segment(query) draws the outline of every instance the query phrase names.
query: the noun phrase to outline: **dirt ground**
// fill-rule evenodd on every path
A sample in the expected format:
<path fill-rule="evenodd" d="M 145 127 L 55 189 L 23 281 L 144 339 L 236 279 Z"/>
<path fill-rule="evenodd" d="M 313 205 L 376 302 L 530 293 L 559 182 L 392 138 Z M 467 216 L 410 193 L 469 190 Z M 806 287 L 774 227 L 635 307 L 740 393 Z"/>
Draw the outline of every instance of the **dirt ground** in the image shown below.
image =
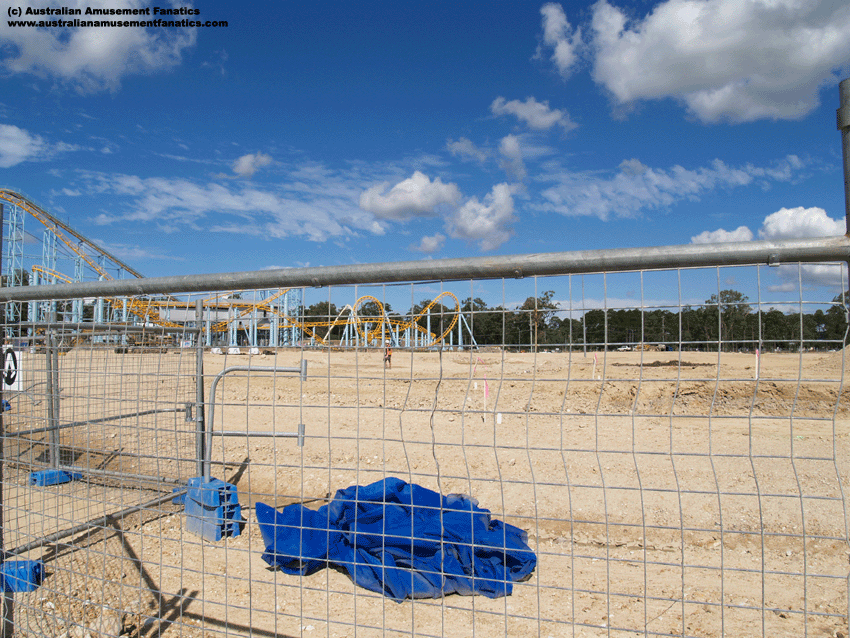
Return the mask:
<path fill-rule="evenodd" d="M 49 576 L 35 593 L 15 595 L 23 635 L 118 636 L 626 636 L 649 635 L 726 636 L 847 636 L 848 584 L 848 463 L 850 459 L 850 398 L 844 385 L 844 353 L 763 354 L 679 352 L 395 352 L 388 371 L 379 351 L 284 350 L 255 356 L 204 355 L 207 400 L 214 402 L 213 431 L 296 433 L 304 425 L 304 446 L 291 437 L 214 436 L 212 475 L 236 484 L 245 522 L 241 535 L 209 543 L 187 532 L 182 508 L 169 502 L 31 552 L 26 557 L 46 559 Z M 259 501 L 279 507 L 298 501 L 317 508 L 339 489 L 393 475 L 441 492 L 470 494 L 496 518 L 525 529 L 539 562 L 533 575 L 506 598 L 458 597 L 397 603 L 356 587 L 342 571 L 330 568 L 303 578 L 269 570 L 252 506 Z M 12 465 L 5 476 L 6 525 L 65 526 L 153 498 L 164 489 L 127 481 L 74 482 L 48 490 L 28 487 Z M 191 395 L 191 368 L 185 354 L 118 354 L 108 351 L 62 361 L 63 418 L 91 409 L 71 399 L 85 392 L 79 370 L 118 365 L 148 404 L 177 403 L 172 385 Z M 192 435 L 162 434 L 181 420 L 149 418 L 144 428 L 115 427 L 123 449 L 137 450 L 137 457 L 156 457 L 158 471 L 185 479 L 194 468 Z M 236 372 L 223 378 L 211 398 L 212 378 L 227 366 L 299 366 L 302 355 L 308 361 L 308 379 L 290 373 Z M 85 446 L 109 450 L 116 436 L 103 425 Z M 118 454 L 100 460 L 98 467 L 134 473 Z M 72 429 L 63 433 L 64 446 L 72 447 Z"/>

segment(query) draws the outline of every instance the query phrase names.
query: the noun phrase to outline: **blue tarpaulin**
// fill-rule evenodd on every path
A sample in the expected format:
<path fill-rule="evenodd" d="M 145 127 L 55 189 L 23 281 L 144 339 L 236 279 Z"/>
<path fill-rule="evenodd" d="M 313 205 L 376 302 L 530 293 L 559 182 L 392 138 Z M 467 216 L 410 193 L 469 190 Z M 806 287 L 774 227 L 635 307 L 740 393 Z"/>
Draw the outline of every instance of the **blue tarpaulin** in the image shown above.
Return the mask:
<path fill-rule="evenodd" d="M 524 530 L 491 518 L 491 513 L 464 495 L 443 495 L 393 477 L 364 486 L 353 486 L 337 491 L 332 502 L 315 511 L 296 503 L 279 511 L 258 501 L 255 511 L 266 548 L 263 560 L 287 573 L 308 575 L 330 564 L 343 568 L 356 584 L 399 601 L 408 598 L 435 598 L 454 593 L 465 595 L 480 594 L 493 598 L 512 594 L 513 583 L 529 577 L 536 565 L 536 556 L 527 543 L 527 535 Z"/>

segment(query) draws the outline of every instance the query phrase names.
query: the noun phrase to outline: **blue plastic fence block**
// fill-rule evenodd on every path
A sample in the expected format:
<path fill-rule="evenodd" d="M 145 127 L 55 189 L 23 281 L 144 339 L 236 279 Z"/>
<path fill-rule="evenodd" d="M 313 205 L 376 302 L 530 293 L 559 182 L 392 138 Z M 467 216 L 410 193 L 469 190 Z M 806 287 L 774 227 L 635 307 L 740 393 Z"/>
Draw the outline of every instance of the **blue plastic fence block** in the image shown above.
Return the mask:
<path fill-rule="evenodd" d="M 3 563 L 0 567 L 0 581 L 5 592 L 33 592 L 40 586 L 44 579 L 45 573 L 44 563 L 39 560 L 22 560 L 20 561 L 11 561 Z"/>
<path fill-rule="evenodd" d="M 38 486 L 49 486 L 61 484 L 69 482 L 73 480 L 78 480 L 82 478 L 82 474 L 75 472 L 68 472 L 63 470 L 53 469 L 49 469 L 30 473 L 28 484 Z"/>
<path fill-rule="evenodd" d="M 185 503 L 186 525 L 188 531 L 210 541 L 218 541 L 227 536 L 238 536 L 241 532 L 242 515 L 236 486 L 216 479 L 205 482 L 201 476 L 189 480 Z"/>

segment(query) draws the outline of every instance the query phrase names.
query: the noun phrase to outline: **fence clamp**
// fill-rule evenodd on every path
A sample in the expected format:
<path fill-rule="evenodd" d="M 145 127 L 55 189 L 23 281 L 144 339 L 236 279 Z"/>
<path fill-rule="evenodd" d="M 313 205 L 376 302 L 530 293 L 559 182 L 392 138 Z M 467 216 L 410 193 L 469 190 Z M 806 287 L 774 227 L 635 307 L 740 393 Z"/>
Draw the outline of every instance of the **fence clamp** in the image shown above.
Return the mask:
<path fill-rule="evenodd" d="M 772 267 L 776 267 L 780 265 L 780 259 L 778 254 L 773 253 L 768 256 L 768 262 L 767 260 L 768 265 Z"/>

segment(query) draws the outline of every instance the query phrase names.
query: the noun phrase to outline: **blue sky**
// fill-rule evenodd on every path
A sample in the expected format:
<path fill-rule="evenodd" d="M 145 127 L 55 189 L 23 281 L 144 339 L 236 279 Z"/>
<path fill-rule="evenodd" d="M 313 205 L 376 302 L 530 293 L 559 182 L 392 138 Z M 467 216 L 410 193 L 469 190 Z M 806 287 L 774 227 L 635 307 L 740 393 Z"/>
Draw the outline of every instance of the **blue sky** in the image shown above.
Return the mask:
<path fill-rule="evenodd" d="M 23 192 L 148 276 L 385 261 L 842 234 L 844 206 L 840 137 L 835 125 L 839 80 L 850 76 L 850 5 L 829 0 L 720 0 L 647 2 L 602 0 L 598 2 L 255 3 L 243 8 L 231 2 L 198 2 L 199 19 L 229 22 L 226 28 L 166 29 L 38 29 L 0 25 L 0 184 Z M 20 7 L 117 7 L 116 2 L 31 2 Z M 835 285 L 835 276 L 805 272 L 811 285 Z M 120 7 L 171 6 L 124 0 Z"/>

